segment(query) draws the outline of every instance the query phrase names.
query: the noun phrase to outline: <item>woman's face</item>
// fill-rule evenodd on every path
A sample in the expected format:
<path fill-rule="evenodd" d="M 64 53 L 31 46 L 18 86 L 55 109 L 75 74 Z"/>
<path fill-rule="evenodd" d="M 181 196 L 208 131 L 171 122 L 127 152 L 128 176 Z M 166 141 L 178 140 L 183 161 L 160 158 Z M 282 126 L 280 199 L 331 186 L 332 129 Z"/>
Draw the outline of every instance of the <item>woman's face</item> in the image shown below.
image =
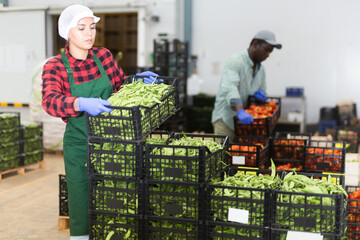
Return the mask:
<path fill-rule="evenodd" d="M 93 18 L 91 17 L 87 17 L 80 20 L 79 21 L 77 26 L 73 28 L 71 28 L 69 32 L 68 37 L 69 44 L 70 44 L 74 47 L 84 50 L 88 50 L 91 49 L 94 43 L 96 35 L 96 23 L 95 23 Z"/>

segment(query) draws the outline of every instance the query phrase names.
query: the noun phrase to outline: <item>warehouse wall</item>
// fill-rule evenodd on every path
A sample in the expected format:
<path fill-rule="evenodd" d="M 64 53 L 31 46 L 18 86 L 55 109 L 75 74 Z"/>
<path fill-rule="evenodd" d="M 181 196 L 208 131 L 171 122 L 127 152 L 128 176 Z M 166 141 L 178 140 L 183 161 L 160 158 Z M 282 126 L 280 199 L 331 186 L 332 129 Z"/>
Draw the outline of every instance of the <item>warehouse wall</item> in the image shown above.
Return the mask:
<path fill-rule="evenodd" d="M 269 29 L 275 32 L 278 40 L 283 44 L 283 48 L 279 51 L 275 49 L 269 58 L 264 63 L 266 70 L 269 95 L 284 95 L 286 86 L 304 86 L 307 99 L 307 122 L 317 122 L 319 118 L 319 111 L 322 106 L 335 106 L 337 101 L 351 99 L 357 102 L 359 113 L 360 97 L 358 93 L 360 89 L 360 70 L 359 66 L 360 42 L 360 31 L 356 31 L 360 18 L 360 1 L 354 0 L 343 1 L 339 0 L 299 0 L 295 1 L 279 0 L 229 0 L 223 1 L 195 0 L 193 8 L 193 54 L 198 55 L 198 74 L 204 81 L 202 88 L 205 93 L 216 94 L 224 62 L 232 53 L 241 51 L 247 48 L 253 35 L 260 29 Z"/>
<path fill-rule="evenodd" d="M 232 53 L 244 50 L 248 47 L 251 38 L 259 29 L 269 29 L 275 32 L 279 41 L 283 44 L 283 48 L 279 51 L 275 49 L 268 60 L 263 63 L 266 69 L 269 95 L 284 95 L 286 86 L 304 86 L 307 99 L 307 123 L 319 121 L 319 111 L 322 106 L 334 106 L 337 101 L 351 99 L 359 103 L 358 95 L 360 71 L 357 58 L 360 48 L 360 31 L 355 30 L 360 19 L 360 1 L 356 0 L 295 0 L 291 1 L 283 0 L 227 0 L 223 1 L 213 0 L 193 0 L 192 54 L 198 55 L 198 75 L 205 81 L 201 87 L 203 93 L 216 94 L 224 62 Z M 166 32 L 181 38 L 179 26 L 179 15 L 183 14 L 178 4 L 184 0 L 133 1 L 129 0 L 86 0 L 80 1 L 62 0 L 62 6 L 72 3 L 79 3 L 95 6 L 100 5 L 123 5 L 132 4 L 149 5 L 149 11 L 160 16 L 160 22 L 147 25 L 147 39 L 152 39 L 160 32 Z M 31 1 L 17 0 L 9 0 L 9 5 L 13 7 L 32 6 L 59 6 L 59 0 L 35 0 Z M 146 62 L 151 63 L 148 57 L 152 49 L 152 41 L 147 41 L 145 54 Z"/>

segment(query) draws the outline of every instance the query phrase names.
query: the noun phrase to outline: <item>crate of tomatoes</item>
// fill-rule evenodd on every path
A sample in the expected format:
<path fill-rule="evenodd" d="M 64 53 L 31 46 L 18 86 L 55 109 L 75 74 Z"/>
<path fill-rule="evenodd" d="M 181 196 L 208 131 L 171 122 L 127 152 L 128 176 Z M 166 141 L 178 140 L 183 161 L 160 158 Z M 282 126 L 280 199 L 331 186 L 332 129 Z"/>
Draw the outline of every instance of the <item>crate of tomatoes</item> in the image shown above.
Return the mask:
<path fill-rule="evenodd" d="M 253 142 L 247 142 L 231 143 L 228 151 L 230 155 L 229 165 L 242 166 L 253 167 L 264 168 L 266 165 L 268 160 L 269 146 L 268 142 L 265 142 L 265 144 L 258 143 L 254 140 Z"/>
<path fill-rule="evenodd" d="M 345 142 L 339 141 L 320 141 L 310 140 L 309 146 L 305 146 L 305 151 L 304 170 L 314 172 L 327 172 L 344 173 L 345 169 L 345 152 L 346 154 L 345 146 Z"/>
<path fill-rule="evenodd" d="M 346 186 L 345 189 L 348 194 L 347 216 L 347 235 L 348 239 L 360 239 L 360 186 Z"/>
<path fill-rule="evenodd" d="M 249 96 L 246 106 L 245 111 L 250 114 L 251 114 L 254 119 L 253 123 L 249 125 L 243 125 L 239 119 L 235 115 L 234 122 L 235 134 L 245 136 L 270 136 L 274 129 L 278 119 L 280 117 L 280 113 L 281 99 L 274 97 L 270 97 L 264 102 L 256 101 L 254 96 Z"/>
<path fill-rule="evenodd" d="M 284 132 L 276 132 L 274 137 L 269 138 L 269 152 L 270 158 L 274 161 L 277 170 L 293 170 L 300 171 L 303 169 L 304 155 L 304 147 L 310 142 L 311 133 L 306 133 Z"/>

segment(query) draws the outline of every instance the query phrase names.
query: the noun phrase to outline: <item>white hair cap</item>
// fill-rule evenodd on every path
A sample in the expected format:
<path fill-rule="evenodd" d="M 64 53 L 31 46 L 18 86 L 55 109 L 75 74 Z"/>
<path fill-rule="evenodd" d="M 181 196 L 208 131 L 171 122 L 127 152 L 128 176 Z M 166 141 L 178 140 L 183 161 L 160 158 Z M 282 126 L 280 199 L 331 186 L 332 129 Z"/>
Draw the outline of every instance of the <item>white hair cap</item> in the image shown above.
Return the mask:
<path fill-rule="evenodd" d="M 59 18 L 58 23 L 58 31 L 60 36 L 66 40 L 68 40 L 68 35 L 71 28 L 76 27 L 78 23 L 82 18 L 91 17 L 93 18 L 95 23 L 96 23 L 101 19 L 98 17 L 94 16 L 93 12 L 87 7 L 82 5 L 75 4 L 75 5 L 68 6 L 68 7 L 63 10 Z"/>

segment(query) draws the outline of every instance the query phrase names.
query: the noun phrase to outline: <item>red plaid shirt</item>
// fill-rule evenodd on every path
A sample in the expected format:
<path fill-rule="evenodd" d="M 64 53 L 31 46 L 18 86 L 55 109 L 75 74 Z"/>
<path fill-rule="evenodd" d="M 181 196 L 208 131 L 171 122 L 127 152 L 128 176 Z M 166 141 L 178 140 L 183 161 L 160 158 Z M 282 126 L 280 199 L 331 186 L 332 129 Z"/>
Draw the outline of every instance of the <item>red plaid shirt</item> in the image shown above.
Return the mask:
<path fill-rule="evenodd" d="M 42 80 L 43 80 L 42 87 L 42 104 L 45 111 L 49 114 L 56 117 L 61 117 L 65 122 L 67 117 L 72 117 L 77 116 L 81 113 L 74 110 L 74 102 L 76 97 L 71 96 L 70 85 L 68 80 L 67 73 L 60 54 L 49 60 L 43 67 Z M 91 51 L 90 50 L 86 60 L 80 60 L 70 56 L 68 44 L 65 47 L 65 52 L 69 60 L 70 65 L 73 71 L 74 80 L 76 84 L 87 82 L 100 77 L 101 73 L 95 62 Z M 119 90 L 126 77 L 122 70 L 114 59 L 110 51 L 105 48 L 95 48 L 94 46 L 93 51 L 99 59 L 106 72 L 115 92 Z"/>

